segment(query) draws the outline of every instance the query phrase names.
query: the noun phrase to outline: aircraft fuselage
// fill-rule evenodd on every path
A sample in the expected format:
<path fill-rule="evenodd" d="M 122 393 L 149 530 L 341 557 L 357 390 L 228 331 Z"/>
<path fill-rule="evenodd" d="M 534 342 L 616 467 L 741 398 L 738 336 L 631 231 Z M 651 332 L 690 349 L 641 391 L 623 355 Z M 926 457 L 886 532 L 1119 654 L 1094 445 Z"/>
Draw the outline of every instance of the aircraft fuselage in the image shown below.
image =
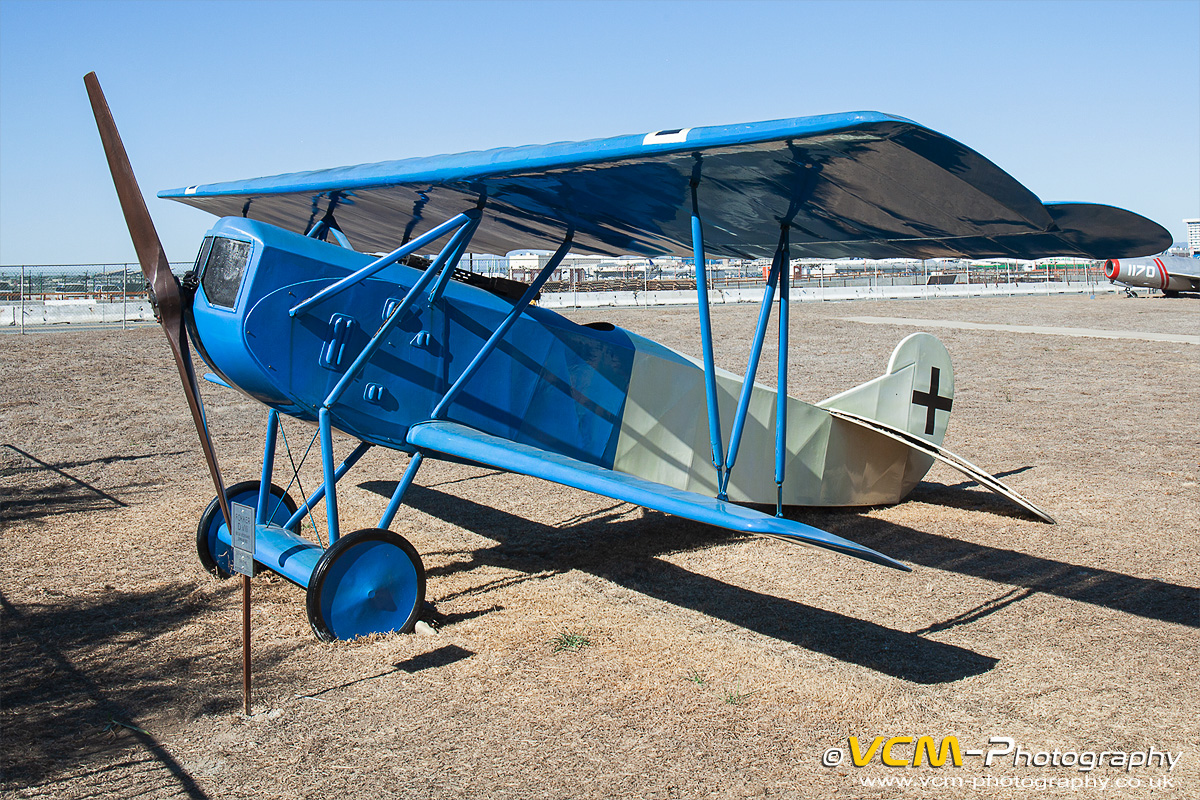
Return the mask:
<path fill-rule="evenodd" d="M 417 268 L 394 264 L 332 297 L 290 314 L 297 305 L 374 261 L 373 257 L 250 219 L 221 218 L 206 238 L 197 261 L 189 322 L 202 358 L 223 381 L 282 413 L 313 422 L 327 405 L 333 426 L 369 443 L 410 452 L 409 428 L 426 420 L 513 306 L 513 300 L 453 279 L 438 300 L 413 304 L 333 403 L 328 399 L 376 332 L 422 274 Z M 455 398 L 445 418 L 487 434 L 709 497 L 718 494 L 704 404 L 703 368 L 697 361 L 619 327 L 602 323 L 580 325 L 544 308 L 528 307 Z M 897 442 L 836 417 L 824 408 L 788 398 L 786 504 L 848 506 L 899 503 L 925 474 L 933 460 Z M 775 390 L 754 384 L 742 443 L 744 451 L 727 489 L 730 500 L 774 504 Z M 723 432 L 732 429 L 742 379 L 717 369 L 717 402 Z M 903 402 L 896 423 L 905 428 L 910 404 Z M 946 428 L 944 415 L 932 440 L 939 444 Z M 949 381 L 949 360 L 940 366 Z"/>
<path fill-rule="evenodd" d="M 1110 259 L 1104 262 L 1105 275 L 1110 281 L 1133 287 L 1158 289 L 1169 295 L 1181 292 L 1200 292 L 1200 259 L 1169 255 L 1150 258 L 1120 259 Z"/>
<path fill-rule="evenodd" d="M 190 315 L 202 357 L 222 379 L 265 404 L 299 419 L 314 420 L 330 392 L 421 272 L 398 263 L 296 316 L 289 316 L 290 308 L 374 260 L 370 256 L 248 219 L 222 218 L 206 238 L 197 265 L 199 280 Z M 633 357 L 630 334 L 611 325 L 598 329 L 576 324 L 552 312 L 531 307 L 458 396 L 452 411 L 455 420 L 497 436 L 550 449 L 611 469 Z M 451 280 L 439 303 L 414 305 L 330 410 L 336 427 L 370 443 L 408 450 L 405 436 L 410 425 L 428 419 L 437 402 L 512 307 L 512 302 L 479 288 Z"/>

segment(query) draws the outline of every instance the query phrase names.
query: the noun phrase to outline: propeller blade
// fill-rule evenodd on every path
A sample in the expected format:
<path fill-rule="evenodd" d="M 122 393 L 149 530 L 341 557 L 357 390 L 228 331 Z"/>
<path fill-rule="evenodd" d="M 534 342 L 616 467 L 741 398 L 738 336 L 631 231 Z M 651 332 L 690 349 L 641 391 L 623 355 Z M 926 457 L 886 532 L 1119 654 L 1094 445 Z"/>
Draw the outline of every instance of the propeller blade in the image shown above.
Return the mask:
<path fill-rule="evenodd" d="M 85 75 L 84 80 L 122 210 L 143 272 L 151 287 L 152 299 L 161 325 L 171 347 L 199 439 L 225 520 L 231 520 L 227 499 L 214 448 L 206 425 L 197 381 L 186 336 L 180 284 L 172 272 L 137 182 L 110 110 L 95 73 Z"/>

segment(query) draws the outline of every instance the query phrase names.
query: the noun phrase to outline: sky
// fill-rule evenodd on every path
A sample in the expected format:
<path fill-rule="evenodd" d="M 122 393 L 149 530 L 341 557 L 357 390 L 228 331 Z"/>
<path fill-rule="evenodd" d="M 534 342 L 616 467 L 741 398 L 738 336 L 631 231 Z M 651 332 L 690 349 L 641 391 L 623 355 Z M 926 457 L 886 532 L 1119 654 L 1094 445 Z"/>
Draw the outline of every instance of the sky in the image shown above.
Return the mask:
<path fill-rule="evenodd" d="M 679 128 L 864 110 L 905 116 L 977 149 L 1045 200 L 1112 204 L 1151 217 L 1184 241 L 1183 219 L 1200 215 L 1200 0 L 852 2 L 691 2 L 687 0 L 652 2 L 432 2 L 206 2 L 0 1 L 0 265 L 133 262 L 134 258 L 84 91 L 83 74 L 97 71 L 168 255 L 172 261 L 191 261 L 213 216 L 154 196 L 160 189 L 409 157 Z"/>

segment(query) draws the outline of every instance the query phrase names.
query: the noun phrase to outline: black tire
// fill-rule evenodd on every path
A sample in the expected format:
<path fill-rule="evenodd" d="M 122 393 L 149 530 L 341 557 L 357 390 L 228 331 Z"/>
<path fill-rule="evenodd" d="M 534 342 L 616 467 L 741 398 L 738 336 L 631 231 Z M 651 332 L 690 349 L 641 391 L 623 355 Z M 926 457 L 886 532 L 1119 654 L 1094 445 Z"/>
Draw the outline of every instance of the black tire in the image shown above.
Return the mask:
<path fill-rule="evenodd" d="M 231 577 L 232 552 L 230 547 L 219 541 L 217 533 L 221 525 L 226 524 L 219 501 L 215 496 L 201 516 L 197 529 L 196 539 L 198 557 L 205 570 L 223 579 Z M 225 489 L 229 503 L 236 502 L 256 506 L 260 484 L 260 480 L 242 481 Z M 273 506 L 270 521 L 281 524 L 293 515 L 298 507 L 294 500 L 281 488 L 272 483 L 268 491 L 282 502 Z"/>
<path fill-rule="evenodd" d="M 425 570 L 419 554 L 407 540 L 391 531 L 371 527 L 340 538 L 323 555 L 314 568 L 306 594 L 307 613 L 313 632 L 322 642 L 349 639 L 373 633 L 412 632 L 424 603 L 426 584 Z"/>

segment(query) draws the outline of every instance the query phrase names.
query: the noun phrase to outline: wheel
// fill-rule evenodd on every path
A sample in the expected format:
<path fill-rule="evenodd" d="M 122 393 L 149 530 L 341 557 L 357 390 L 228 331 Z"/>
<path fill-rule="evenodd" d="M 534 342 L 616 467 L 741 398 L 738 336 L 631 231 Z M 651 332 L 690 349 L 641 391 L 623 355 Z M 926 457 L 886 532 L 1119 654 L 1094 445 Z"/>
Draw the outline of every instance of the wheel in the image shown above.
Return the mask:
<path fill-rule="evenodd" d="M 197 531 L 197 550 L 199 559 L 205 570 L 223 579 L 232 576 L 232 547 L 218 540 L 218 530 L 225 521 L 218 498 L 214 498 L 201 516 Z M 278 525 L 285 523 L 297 510 L 296 502 L 280 487 L 272 483 L 269 490 L 274 499 L 268 501 L 268 517 L 267 522 Z M 252 480 L 238 483 L 226 489 L 228 503 L 238 503 L 257 508 L 260 481 Z"/>
<path fill-rule="evenodd" d="M 391 531 L 373 528 L 357 531 L 341 538 L 328 549 L 316 564 L 307 591 L 307 612 L 313 632 L 322 641 L 344 640 L 378 632 L 412 632 L 424 600 L 426 584 L 425 573 L 420 556 L 408 541 Z"/>

